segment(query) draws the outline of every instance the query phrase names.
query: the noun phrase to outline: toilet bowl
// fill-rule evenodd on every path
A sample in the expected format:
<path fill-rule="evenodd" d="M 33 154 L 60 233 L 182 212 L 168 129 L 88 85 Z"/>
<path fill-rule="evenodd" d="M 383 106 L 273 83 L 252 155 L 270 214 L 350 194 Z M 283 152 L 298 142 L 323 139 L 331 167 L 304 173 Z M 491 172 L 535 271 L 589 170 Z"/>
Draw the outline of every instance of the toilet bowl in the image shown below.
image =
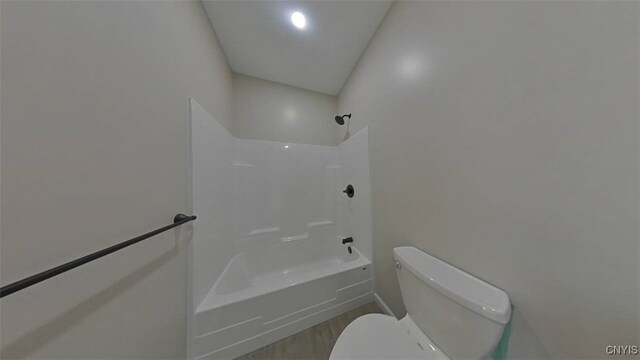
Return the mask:
<path fill-rule="evenodd" d="M 337 340 L 329 359 L 483 359 L 488 358 L 500 339 L 504 328 L 511 315 L 511 307 L 509 299 L 505 292 L 446 263 L 414 247 L 407 246 L 394 248 L 394 258 L 402 296 L 407 312 L 406 316 L 400 320 L 388 315 L 371 314 L 360 317 L 347 326 Z"/>

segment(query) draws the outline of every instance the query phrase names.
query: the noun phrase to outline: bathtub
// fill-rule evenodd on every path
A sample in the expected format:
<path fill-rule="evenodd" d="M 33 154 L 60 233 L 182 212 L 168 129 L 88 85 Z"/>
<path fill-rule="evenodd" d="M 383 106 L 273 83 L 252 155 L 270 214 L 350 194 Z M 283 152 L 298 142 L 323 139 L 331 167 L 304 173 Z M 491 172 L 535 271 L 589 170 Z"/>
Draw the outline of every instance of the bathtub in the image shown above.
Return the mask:
<path fill-rule="evenodd" d="M 354 247 L 352 255 L 348 253 L 346 247 L 332 245 L 334 249 L 318 249 L 317 253 L 306 246 L 303 257 L 295 245 L 305 246 L 303 239 L 282 239 L 282 247 L 268 247 L 258 252 L 255 246 L 249 247 L 255 250 L 240 253 L 232 259 L 196 311 L 194 325 L 193 359 L 206 359 L 235 358 L 329 319 L 351 309 L 373 301 L 372 269 L 370 261 Z"/>

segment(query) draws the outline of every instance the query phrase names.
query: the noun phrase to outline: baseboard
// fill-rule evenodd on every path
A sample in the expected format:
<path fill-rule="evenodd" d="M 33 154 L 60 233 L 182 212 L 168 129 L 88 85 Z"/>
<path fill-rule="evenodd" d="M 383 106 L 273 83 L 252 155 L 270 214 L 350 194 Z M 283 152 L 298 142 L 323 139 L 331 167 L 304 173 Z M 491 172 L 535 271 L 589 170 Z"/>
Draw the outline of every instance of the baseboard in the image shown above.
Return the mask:
<path fill-rule="evenodd" d="M 390 315 L 397 318 L 395 315 L 388 306 L 377 293 L 374 293 L 374 299 L 376 303 L 380 308 L 382 310 L 388 315 Z"/>

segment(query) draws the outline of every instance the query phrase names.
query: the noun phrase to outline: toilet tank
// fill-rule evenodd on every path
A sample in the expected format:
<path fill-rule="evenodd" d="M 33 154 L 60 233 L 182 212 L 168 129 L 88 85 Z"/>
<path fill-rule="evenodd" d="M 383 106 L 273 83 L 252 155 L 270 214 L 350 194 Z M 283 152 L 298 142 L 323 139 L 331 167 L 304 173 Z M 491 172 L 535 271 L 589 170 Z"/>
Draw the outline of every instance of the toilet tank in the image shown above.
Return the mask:
<path fill-rule="evenodd" d="M 509 298 L 505 292 L 446 263 L 414 247 L 407 246 L 394 248 L 394 255 L 400 287 L 407 314 L 433 342 L 441 350 L 453 360 L 468 359 L 483 359 L 489 357 L 501 337 L 505 324 L 510 320 L 511 310 Z"/>

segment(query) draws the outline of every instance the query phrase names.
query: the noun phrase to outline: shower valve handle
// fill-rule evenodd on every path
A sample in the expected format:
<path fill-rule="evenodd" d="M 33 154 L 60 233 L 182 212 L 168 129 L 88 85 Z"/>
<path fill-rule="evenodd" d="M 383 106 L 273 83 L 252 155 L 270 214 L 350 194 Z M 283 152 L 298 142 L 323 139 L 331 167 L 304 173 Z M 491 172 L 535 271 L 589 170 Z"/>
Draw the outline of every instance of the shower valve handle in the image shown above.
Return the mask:
<path fill-rule="evenodd" d="M 343 193 L 347 194 L 348 197 L 351 198 L 354 196 L 354 188 L 350 183 L 344 191 L 343 189 Z"/>

